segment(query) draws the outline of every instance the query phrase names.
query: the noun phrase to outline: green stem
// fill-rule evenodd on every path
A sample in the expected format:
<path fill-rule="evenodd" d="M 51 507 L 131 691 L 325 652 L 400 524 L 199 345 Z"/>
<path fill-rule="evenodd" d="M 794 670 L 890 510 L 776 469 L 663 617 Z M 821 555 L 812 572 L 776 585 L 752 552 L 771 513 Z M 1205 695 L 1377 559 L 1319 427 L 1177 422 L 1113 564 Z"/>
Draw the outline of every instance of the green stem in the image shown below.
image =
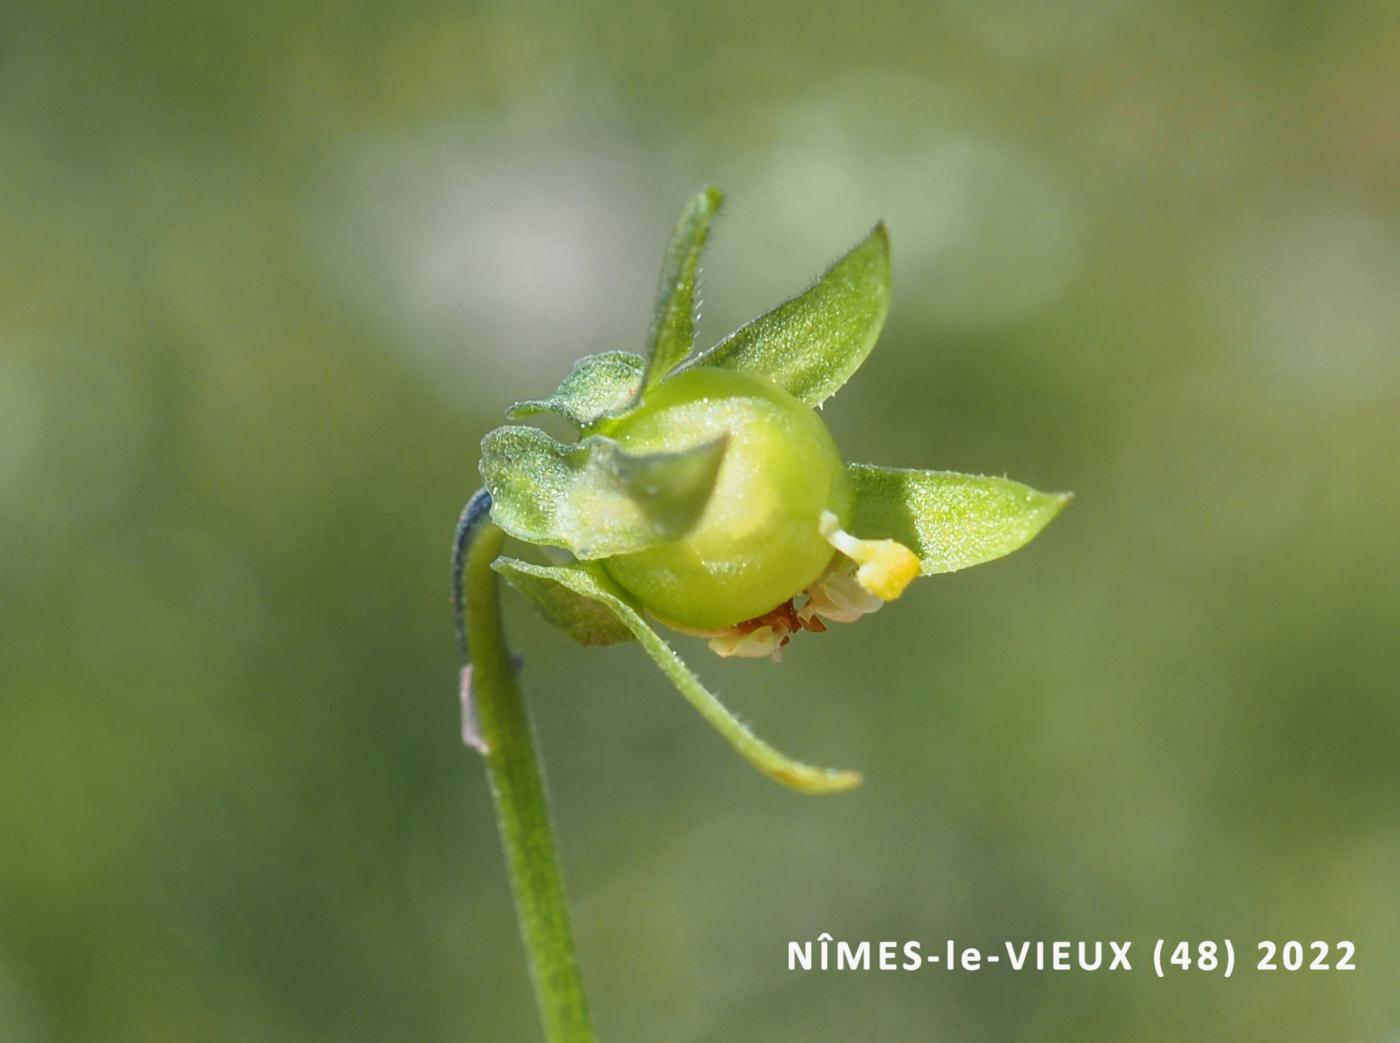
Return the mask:
<path fill-rule="evenodd" d="M 595 1040 L 576 957 L 544 781 L 529 718 L 507 647 L 497 593 L 497 576 L 490 566 L 502 547 L 504 532 L 488 522 L 472 541 L 465 563 L 466 638 L 471 652 L 471 692 L 481 737 L 487 749 L 486 764 L 518 917 L 546 1039 L 551 1043 L 591 1043 Z"/>

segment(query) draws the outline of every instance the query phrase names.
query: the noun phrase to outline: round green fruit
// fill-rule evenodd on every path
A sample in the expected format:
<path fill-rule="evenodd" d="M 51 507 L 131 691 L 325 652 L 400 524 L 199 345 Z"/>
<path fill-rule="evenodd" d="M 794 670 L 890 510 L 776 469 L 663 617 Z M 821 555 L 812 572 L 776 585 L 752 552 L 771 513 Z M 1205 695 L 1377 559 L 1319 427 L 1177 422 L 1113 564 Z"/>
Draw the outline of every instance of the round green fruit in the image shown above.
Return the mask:
<path fill-rule="evenodd" d="M 680 373 L 650 390 L 641 406 L 606 429 L 627 451 L 638 453 L 685 450 L 727 434 L 729 441 L 712 495 L 698 524 L 683 538 L 604 560 L 612 579 L 663 620 L 695 629 L 721 629 L 757 617 L 783 604 L 821 576 L 836 552 L 818 530 L 822 511 L 832 511 L 844 524 L 849 518 L 851 498 L 841 457 L 823 421 L 812 409 L 766 380 L 728 370 L 699 368 Z"/>

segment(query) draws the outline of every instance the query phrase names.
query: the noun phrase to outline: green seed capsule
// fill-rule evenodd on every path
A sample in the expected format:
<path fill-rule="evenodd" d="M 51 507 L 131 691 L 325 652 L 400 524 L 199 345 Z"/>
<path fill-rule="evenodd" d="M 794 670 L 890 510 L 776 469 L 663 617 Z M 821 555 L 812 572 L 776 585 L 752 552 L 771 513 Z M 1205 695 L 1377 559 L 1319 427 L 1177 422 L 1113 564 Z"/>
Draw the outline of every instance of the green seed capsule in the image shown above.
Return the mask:
<path fill-rule="evenodd" d="M 802 402 L 765 380 L 730 370 L 698 368 L 675 375 L 651 390 L 641 406 L 605 431 L 631 453 L 680 451 L 728 434 L 728 447 L 711 498 L 697 526 L 684 538 L 606 559 L 604 565 L 615 581 L 663 620 L 698 629 L 725 628 L 763 614 L 783 604 L 819 578 L 834 556 L 834 547 L 821 535 L 821 515 L 830 510 L 844 523 L 849 518 L 851 499 L 840 454 L 820 417 Z"/>

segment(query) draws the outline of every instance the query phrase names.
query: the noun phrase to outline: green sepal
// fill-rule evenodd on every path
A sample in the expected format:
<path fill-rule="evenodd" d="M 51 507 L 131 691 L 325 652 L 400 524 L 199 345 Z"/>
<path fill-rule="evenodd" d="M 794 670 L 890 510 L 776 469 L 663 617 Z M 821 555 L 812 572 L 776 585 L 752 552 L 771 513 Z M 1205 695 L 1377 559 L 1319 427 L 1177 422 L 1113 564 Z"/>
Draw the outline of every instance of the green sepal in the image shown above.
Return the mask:
<path fill-rule="evenodd" d="M 569 421 L 581 430 L 586 430 L 602 420 L 619 416 L 631 407 L 640 393 L 645 362 L 641 356 L 629 352 L 613 351 L 583 357 L 576 362 L 572 371 L 548 399 L 519 401 L 508 408 L 507 415 L 512 420 L 548 412 L 554 413 Z"/>
<path fill-rule="evenodd" d="M 538 565 L 508 557 L 497 557 L 490 566 L 516 590 L 527 597 L 546 620 L 563 631 L 580 644 L 594 646 L 607 646 L 635 640 L 633 633 L 620 622 L 611 609 L 596 599 L 580 595 L 557 578 L 559 567 Z"/>
<path fill-rule="evenodd" d="M 878 223 L 867 237 L 832 265 L 807 290 L 743 326 L 689 364 L 737 369 L 768 379 L 808 405 L 816 407 L 837 391 L 856 371 L 872 349 L 881 330 L 890 301 L 890 259 L 888 235 L 884 223 Z"/>
<path fill-rule="evenodd" d="M 576 594 L 600 603 L 637 639 L 667 677 L 700 714 L 752 765 L 772 779 L 803 793 L 820 794 L 837 792 L 857 786 L 862 779 L 858 772 L 819 768 L 791 759 L 758 738 L 709 691 L 670 646 L 644 619 L 630 598 L 617 587 L 598 563 L 578 562 L 557 566 L 541 566 L 509 559 L 499 559 L 491 566 L 509 578 L 514 573 L 549 579 Z"/>
<path fill-rule="evenodd" d="M 574 444 L 562 445 L 537 428 L 506 425 L 487 434 L 482 443 L 481 475 L 493 499 L 492 518 L 507 533 L 526 542 L 563 547 L 579 559 L 588 560 L 641 550 L 657 542 L 682 538 L 698 521 L 712 493 L 727 444 L 723 437 L 681 452 L 634 455 L 624 452 L 614 440 L 596 435 Z"/>
<path fill-rule="evenodd" d="M 898 469 L 851 463 L 846 467 L 856 499 L 850 532 L 863 539 L 891 538 L 910 548 L 920 558 L 922 575 L 947 573 L 1002 557 L 1024 546 L 1052 520 L 1072 497 L 1066 493 L 1044 493 L 1010 479 L 934 471 Z"/>
<path fill-rule="evenodd" d="M 710 226 L 723 201 L 723 194 L 715 187 L 707 187 L 688 202 L 675 227 L 663 261 L 654 313 L 648 335 L 644 387 L 650 387 L 666 376 L 690 353 L 695 340 L 694 320 L 696 304 L 696 290 L 703 251 L 708 239 Z"/>

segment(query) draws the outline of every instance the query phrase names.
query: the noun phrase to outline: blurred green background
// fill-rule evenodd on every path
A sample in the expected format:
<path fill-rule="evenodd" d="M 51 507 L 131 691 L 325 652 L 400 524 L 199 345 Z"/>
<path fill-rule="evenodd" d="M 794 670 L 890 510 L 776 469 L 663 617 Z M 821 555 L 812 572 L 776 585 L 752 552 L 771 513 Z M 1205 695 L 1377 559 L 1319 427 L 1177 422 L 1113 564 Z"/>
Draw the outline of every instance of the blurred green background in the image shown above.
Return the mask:
<path fill-rule="evenodd" d="M 921 584 L 873 620 L 793 643 L 783 663 L 719 661 L 688 639 L 682 650 L 732 705 L 784 750 L 868 773 L 854 795 L 800 798 L 755 775 L 702 724 L 635 647 L 582 651 L 512 601 L 509 614 L 551 775 L 587 979 L 604 1041 L 1400 1040 L 1400 491 L 1400 9 L 1393 3 L 1017 2 L 461 4 L 52 2 L 0 12 L 0 1008 L 0 1040 L 18 1041 L 534 1040 L 537 1030 L 480 763 L 460 745 L 446 554 L 459 507 L 477 485 L 475 445 L 509 401 L 548 392 L 578 354 L 642 346 L 659 255 L 680 202 L 706 181 L 731 195 L 706 268 L 704 343 L 792 292 L 883 216 L 894 235 L 895 301 L 880 346 L 824 414 L 849 459 L 1003 474 L 1079 497 L 1030 548 L 1002 562 Z M 789 974 L 785 945 L 827 931 L 841 939 L 1132 939 L 1177 938 L 1354 939 L 1358 971 L 1157 979 L 1139 962 L 1134 974 Z"/>

